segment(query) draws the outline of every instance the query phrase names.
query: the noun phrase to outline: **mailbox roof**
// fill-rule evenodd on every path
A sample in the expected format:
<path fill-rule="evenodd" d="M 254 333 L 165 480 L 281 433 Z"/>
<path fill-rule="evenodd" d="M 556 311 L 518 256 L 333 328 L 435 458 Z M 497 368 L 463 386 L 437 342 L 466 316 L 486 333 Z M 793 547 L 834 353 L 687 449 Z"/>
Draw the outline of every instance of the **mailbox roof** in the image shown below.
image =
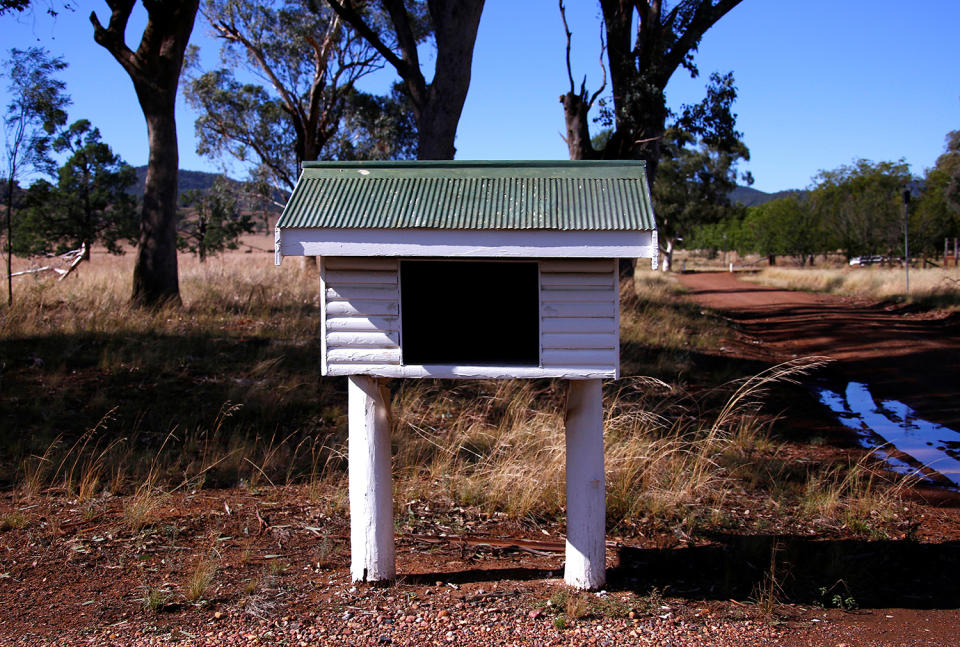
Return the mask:
<path fill-rule="evenodd" d="M 277 225 L 277 229 L 402 229 L 491 230 L 617 231 L 654 231 L 655 225 L 643 161 L 394 161 L 390 162 L 304 162 L 301 176 Z"/>

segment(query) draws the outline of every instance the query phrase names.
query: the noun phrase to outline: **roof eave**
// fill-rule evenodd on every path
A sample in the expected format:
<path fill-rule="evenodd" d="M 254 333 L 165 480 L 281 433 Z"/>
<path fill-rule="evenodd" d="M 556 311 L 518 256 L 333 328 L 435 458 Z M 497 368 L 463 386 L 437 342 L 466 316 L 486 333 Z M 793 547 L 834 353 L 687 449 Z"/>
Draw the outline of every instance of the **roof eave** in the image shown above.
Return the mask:
<path fill-rule="evenodd" d="M 283 256 L 349 256 L 394 257 L 481 258 L 655 258 L 657 251 L 653 230 L 607 231 L 547 230 L 354 229 L 294 228 L 277 228 L 276 252 L 278 265 Z"/>

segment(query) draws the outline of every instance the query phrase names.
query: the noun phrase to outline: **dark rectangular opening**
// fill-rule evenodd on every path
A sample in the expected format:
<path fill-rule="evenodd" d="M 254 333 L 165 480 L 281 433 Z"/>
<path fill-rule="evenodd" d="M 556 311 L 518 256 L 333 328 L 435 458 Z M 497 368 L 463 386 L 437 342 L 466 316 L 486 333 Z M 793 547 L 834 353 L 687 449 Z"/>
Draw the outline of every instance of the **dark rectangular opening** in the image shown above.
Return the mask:
<path fill-rule="evenodd" d="M 447 365 L 535 366 L 539 365 L 539 300 L 538 267 L 536 262 L 428 261 L 401 261 L 401 344 L 404 365 L 440 364 Z"/>

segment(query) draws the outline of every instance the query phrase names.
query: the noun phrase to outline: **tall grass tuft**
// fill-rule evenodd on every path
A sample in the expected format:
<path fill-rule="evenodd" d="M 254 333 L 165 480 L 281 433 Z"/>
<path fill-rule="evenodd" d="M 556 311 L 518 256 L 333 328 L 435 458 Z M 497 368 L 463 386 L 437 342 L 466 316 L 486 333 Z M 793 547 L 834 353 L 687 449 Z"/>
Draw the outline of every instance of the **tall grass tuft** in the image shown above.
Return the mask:
<path fill-rule="evenodd" d="M 901 500 L 903 490 L 916 483 L 920 477 L 919 473 L 904 475 L 895 475 L 876 466 L 876 459 L 872 452 L 849 464 L 834 465 L 811 473 L 803 487 L 800 502 L 801 511 L 808 516 L 827 520 L 846 527 L 855 533 L 867 535 L 881 535 L 883 524 L 895 518 L 902 505 Z"/>
<path fill-rule="evenodd" d="M 456 500 L 515 516 L 560 516 L 564 507 L 565 450 L 562 382 L 499 381 L 464 384 L 434 381 L 407 381 L 394 398 L 396 453 L 394 464 L 412 499 L 424 481 L 436 485 Z M 820 365 L 820 360 L 795 361 L 773 368 L 757 376 L 729 385 L 727 402 L 708 419 L 700 415 L 703 403 L 691 394 L 653 378 L 629 378 L 604 394 L 608 518 L 613 522 L 648 515 L 667 521 L 687 518 L 693 506 L 721 503 L 732 480 L 718 458 L 733 446 L 754 446 L 766 435 L 765 423 L 756 413 L 764 389 L 774 382 L 788 381 Z M 750 434 L 758 438 L 754 444 L 745 440 Z"/>
<path fill-rule="evenodd" d="M 183 595 L 187 602 L 194 603 L 199 601 L 203 598 L 213 581 L 217 571 L 217 563 L 212 557 L 208 556 L 200 558 L 184 584 Z"/>

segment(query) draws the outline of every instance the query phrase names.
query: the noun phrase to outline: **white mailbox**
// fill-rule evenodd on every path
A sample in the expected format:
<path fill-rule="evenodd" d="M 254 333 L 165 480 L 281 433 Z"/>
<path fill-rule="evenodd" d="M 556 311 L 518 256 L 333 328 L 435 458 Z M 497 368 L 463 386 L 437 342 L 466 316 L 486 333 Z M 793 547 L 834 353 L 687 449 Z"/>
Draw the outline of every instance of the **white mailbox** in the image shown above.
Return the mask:
<path fill-rule="evenodd" d="M 568 582 L 582 588 L 597 588 L 604 580 L 603 480 L 601 378 L 619 378 L 619 258 L 645 258 L 656 267 L 657 237 L 643 162 L 572 161 L 434 161 L 426 162 L 307 162 L 276 228 L 276 263 L 286 256 L 318 256 L 322 294 L 322 374 L 350 377 L 350 469 L 353 577 L 358 580 L 391 579 L 394 575 L 390 493 L 388 404 L 377 378 L 563 378 L 571 381 L 567 409 Z"/>

